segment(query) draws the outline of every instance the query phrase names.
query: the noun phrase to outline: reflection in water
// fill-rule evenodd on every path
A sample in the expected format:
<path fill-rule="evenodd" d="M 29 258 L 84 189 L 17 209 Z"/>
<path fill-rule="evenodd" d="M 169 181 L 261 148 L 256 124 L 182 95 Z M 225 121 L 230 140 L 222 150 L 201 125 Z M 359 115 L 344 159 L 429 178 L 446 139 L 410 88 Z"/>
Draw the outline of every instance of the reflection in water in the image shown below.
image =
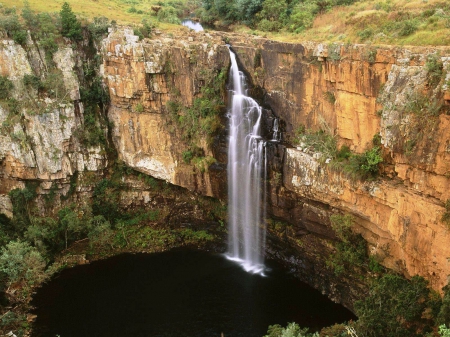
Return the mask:
<path fill-rule="evenodd" d="M 199 31 L 203 31 L 204 30 L 202 26 L 199 22 L 195 22 L 191 20 L 187 19 L 186 19 L 182 21 L 182 25 L 187 27 L 197 32 Z"/>
<path fill-rule="evenodd" d="M 287 275 L 268 261 L 267 266 L 271 268 L 266 277 L 247 273 L 238 265 L 221 255 L 189 250 L 176 250 L 157 254 L 126 254 L 64 270 L 38 290 L 32 303 L 36 308 L 37 318 L 32 336 L 90 337 L 159 336 L 219 337 L 222 333 L 227 337 L 262 337 L 270 324 L 283 324 L 294 321 L 314 329 L 355 318 L 348 310 L 332 302 L 317 291 Z"/>

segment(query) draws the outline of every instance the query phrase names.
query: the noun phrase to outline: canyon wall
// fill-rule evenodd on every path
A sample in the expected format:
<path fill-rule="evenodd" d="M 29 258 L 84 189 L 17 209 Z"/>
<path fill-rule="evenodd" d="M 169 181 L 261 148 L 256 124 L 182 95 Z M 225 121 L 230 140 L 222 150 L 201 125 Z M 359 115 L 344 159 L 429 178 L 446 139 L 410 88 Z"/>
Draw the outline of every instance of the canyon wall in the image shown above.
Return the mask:
<path fill-rule="evenodd" d="M 357 220 L 355 228 L 369 243 L 371 253 L 381 257 L 384 265 L 408 276 L 419 274 L 430 280 L 433 287 L 439 289 L 448 283 L 450 250 L 448 225 L 441 221 L 445 203 L 450 197 L 450 138 L 447 82 L 449 77 L 447 73 L 449 58 L 444 51 L 431 48 L 405 48 L 334 44 L 326 45 L 310 43 L 299 45 L 232 36 L 228 39 L 240 57 L 240 61 L 255 85 L 264 89 L 265 95 L 263 99 L 285 123 L 286 139 L 292 143 L 293 133 L 302 124 L 308 129 L 326 129 L 335 134 L 339 144 L 348 146 L 354 152 L 361 153 L 371 147 L 374 135 L 381 135 L 384 162 L 382 177 L 369 181 L 356 180 L 332 169 L 307 148 L 292 147 L 283 152 L 282 185 L 272 192 L 272 208 L 274 213 L 301 229 L 332 238 L 326 218 L 337 211 L 350 214 Z M 442 65 L 438 79 L 432 80 L 430 70 L 436 64 Z"/>
<path fill-rule="evenodd" d="M 110 124 L 110 139 L 119 159 L 135 170 L 186 188 L 195 193 L 226 200 L 226 171 L 227 123 L 225 106 L 221 106 L 222 126 L 197 143 L 200 158 L 215 158 L 202 166 L 186 158 L 193 144 L 184 136 L 183 125 L 174 121 L 173 104 L 192 108 L 197 98 L 205 97 L 210 85 L 209 77 L 229 68 L 229 53 L 224 41 L 231 44 L 239 63 L 251 82 L 250 90 L 267 109 L 266 133 L 270 131 L 272 116 L 278 116 L 283 134 L 283 143 L 270 143 L 269 216 L 286 224 L 281 228 L 271 228 L 268 250 L 269 255 L 283 260 L 302 278 L 349 307 L 364 287 L 356 281 L 336 278 L 326 265 L 336 239 L 328 218 L 333 214 L 351 214 L 355 220 L 355 229 L 368 242 L 370 253 L 378 257 L 382 264 L 407 276 L 422 275 L 438 290 L 448 283 L 450 250 L 448 226 L 441 221 L 445 201 L 450 199 L 450 122 L 446 70 L 449 59 L 444 52 L 430 48 L 407 48 L 311 43 L 293 44 L 236 34 L 180 31 L 179 37 L 156 32 L 152 38 L 141 41 L 129 29 L 111 30 L 101 44 L 102 65 L 101 74 L 111 99 L 107 114 Z M 83 177 L 88 171 L 102 177 L 111 160 L 102 147 L 83 147 L 76 132 L 83 122 L 83 104 L 79 103 L 78 81 L 72 74 L 82 61 L 82 56 L 68 47 L 55 54 L 55 61 L 61 71 L 70 100 L 45 102 L 49 108 L 34 114 L 25 109 L 18 120 L 2 104 L 0 118 L 3 125 L 0 137 L 0 211 L 11 217 L 12 207 L 7 193 L 31 180 L 39 182 L 39 193 L 46 194 L 55 183 L 61 196 L 70 190 L 70 178 L 78 171 Z M 296 142 L 296 130 L 302 125 L 307 129 L 326 129 L 335 135 L 339 145 L 346 145 L 356 154 L 371 148 L 374 135 L 381 135 L 383 160 L 381 176 L 375 179 L 362 181 L 332 169 L 325 158 Z M 15 83 L 14 97 L 22 100 L 26 92 L 20 80 L 39 60 L 39 49 L 27 54 L 23 48 L 5 40 L 0 51 L 0 71 Z M 431 82 L 427 62 L 431 54 L 444 65 L 439 83 Z M 93 189 L 87 182 L 84 187 L 78 186 L 75 195 L 80 200 Z M 419 111 L 415 115 L 405 109 L 412 101 Z M 431 116 L 424 111 L 433 107 Z M 175 117 L 188 113 L 180 110 Z M 139 203 L 147 202 L 139 196 Z M 226 102 L 226 92 L 221 98 Z"/>

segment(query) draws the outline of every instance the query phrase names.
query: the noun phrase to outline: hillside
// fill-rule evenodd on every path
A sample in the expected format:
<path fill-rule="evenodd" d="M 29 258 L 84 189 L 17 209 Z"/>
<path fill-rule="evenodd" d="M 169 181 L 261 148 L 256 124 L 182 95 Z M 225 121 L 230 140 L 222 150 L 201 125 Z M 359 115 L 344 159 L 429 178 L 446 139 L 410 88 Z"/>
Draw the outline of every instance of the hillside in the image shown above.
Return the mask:
<path fill-rule="evenodd" d="M 174 31 L 180 29 L 180 19 L 194 13 L 203 22 L 218 28 L 258 35 L 281 41 L 294 42 L 309 41 L 423 46 L 428 45 L 442 46 L 450 45 L 450 2 L 441 0 L 328 0 L 282 1 L 264 0 L 226 1 L 216 0 L 212 1 L 178 0 L 169 1 L 153 0 L 109 0 L 83 1 L 69 0 L 68 2 L 78 16 L 86 21 L 103 16 L 120 24 L 139 25 L 144 20 L 150 21 L 160 29 Z M 59 12 L 63 1 L 55 1 L 29 0 L 30 9 L 40 12 Z M 15 8 L 19 11 L 24 7 L 24 3 L 13 0 L 2 1 L 4 7 Z M 151 8 L 156 6 L 162 9 L 158 12 Z"/>

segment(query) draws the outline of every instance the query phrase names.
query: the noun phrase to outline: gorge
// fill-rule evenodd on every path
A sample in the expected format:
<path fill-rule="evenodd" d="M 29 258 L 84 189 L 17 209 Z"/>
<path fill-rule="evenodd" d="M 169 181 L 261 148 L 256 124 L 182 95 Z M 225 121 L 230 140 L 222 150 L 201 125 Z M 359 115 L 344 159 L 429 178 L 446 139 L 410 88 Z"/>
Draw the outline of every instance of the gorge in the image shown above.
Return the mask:
<path fill-rule="evenodd" d="M 58 209 L 74 203 L 81 218 L 90 203 L 94 203 L 97 212 L 105 215 L 144 210 L 151 227 L 135 236 L 124 224 L 129 219 L 123 218 L 115 225 L 124 233 L 103 245 L 119 247 L 123 251 L 161 251 L 176 246 L 188 245 L 223 252 L 225 241 L 223 207 L 227 198 L 227 156 L 226 82 L 231 60 L 227 43 L 232 45 L 239 65 L 248 78 L 248 92 L 267 110 L 259 132 L 267 139 L 273 138 L 273 124 L 283 133 L 283 142 L 272 142 L 265 148 L 267 164 L 263 179 L 268 189 L 261 197 L 267 200 L 267 256 L 282 263 L 294 275 L 351 310 L 368 288 L 364 280 L 368 272 L 358 265 L 345 265 L 345 273 L 338 274 L 329 266 L 341 240 L 332 221 L 333 216 L 352 216 L 352 233 L 362 235 L 369 258 L 406 277 L 423 276 L 439 293 L 448 282 L 450 253 L 448 223 L 443 220 L 448 211 L 450 168 L 449 64 L 450 57 L 446 48 L 382 46 L 314 43 L 290 44 L 242 34 L 215 32 L 184 32 L 176 37 L 157 31 L 151 39 L 139 39 L 130 28 L 111 29 L 107 37 L 95 44 L 102 61 L 94 68 L 109 94 L 110 101 L 94 121 L 103 142 L 89 144 L 86 132 L 90 114 L 85 88 L 97 80 L 88 78 L 97 51 L 75 48 L 66 40 L 52 57 L 67 95 L 45 100 L 37 90 L 24 90 L 23 77 L 47 66 L 39 48 L 30 40 L 27 49 L 5 38 L 0 51 L 0 70 L 14 85 L 11 96 L 28 102 L 30 96 L 41 104 L 39 112 L 25 106 L 19 114 L 6 104 L 0 108 L 0 212 L 10 219 L 17 210 L 17 201 L 10 193 L 16 189 L 34 191 L 34 200 L 25 199 L 23 214 L 56 215 Z M 346 146 L 349 153 L 367 157 L 374 146 L 378 146 L 382 160 L 380 175 L 374 180 L 353 176 L 339 167 L 338 156 L 318 150 L 306 141 L 307 136 L 320 130 L 329 132 L 339 148 Z M 67 260 L 82 262 L 88 245 L 78 249 L 68 250 Z M 436 82 L 429 72 L 433 61 L 441 71 Z M 98 209 L 95 200 L 105 201 L 119 208 Z M 192 228 L 198 228 L 204 239 L 193 240 Z M 163 239 L 155 238 L 155 232 L 164 233 Z"/>

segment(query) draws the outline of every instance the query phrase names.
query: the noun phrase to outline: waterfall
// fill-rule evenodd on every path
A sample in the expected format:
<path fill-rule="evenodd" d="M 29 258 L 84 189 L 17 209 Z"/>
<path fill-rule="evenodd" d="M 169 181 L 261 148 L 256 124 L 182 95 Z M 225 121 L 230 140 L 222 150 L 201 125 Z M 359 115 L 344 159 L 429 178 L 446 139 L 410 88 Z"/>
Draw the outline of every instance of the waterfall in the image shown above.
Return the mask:
<path fill-rule="evenodd" d="M 230 128 L 228 158 L 228 184 L 229 218 L 228 258 L 238 262 L 249 272 L 262 274 L 264 266 L 265 225 L 264 221 L 265 205 L 260 201 L 265 201 L 265 194 L 263 178 L 266 170 L 265 151 L 265 142 L 261 135 L 262 110 L 255 100 L 247 95 L 246 83 L 244 74 L 238 68 L 235 55 L 230 49 L 231 66 L 230 73 L 230 99 L 228 105 L 228 112 L 230 120 Z"/>

